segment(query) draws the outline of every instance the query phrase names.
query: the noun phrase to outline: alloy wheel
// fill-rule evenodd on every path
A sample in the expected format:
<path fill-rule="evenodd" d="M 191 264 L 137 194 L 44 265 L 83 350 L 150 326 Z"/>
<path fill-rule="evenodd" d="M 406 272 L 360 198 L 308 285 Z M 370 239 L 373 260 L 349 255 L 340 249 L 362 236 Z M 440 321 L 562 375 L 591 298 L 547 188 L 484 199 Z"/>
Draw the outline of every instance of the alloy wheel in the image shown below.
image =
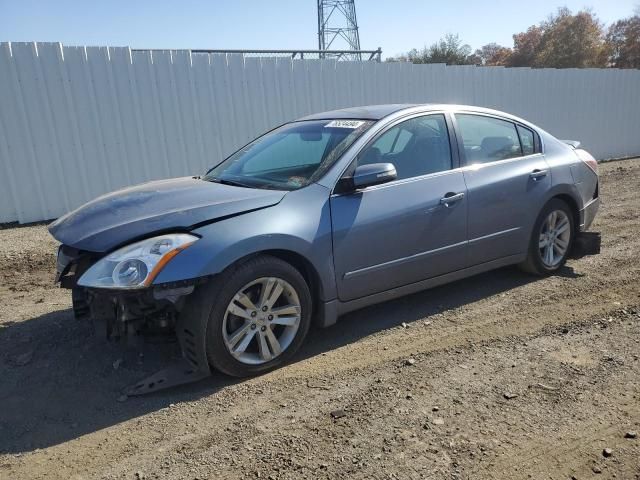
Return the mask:
<path fill-rule="evenodd" d="M 284 352 L 292 343 L 300 326 L 301 312 L 301 304 L 297 293 L 290 283 L 280 278 L 272 277 L 262 277 L 247 284 L 236 293 L 226 309 L 222 326 L 222 332 L 225 346 L 231 355 L 242 364 L 259 365 L 273 360 Z"/>
<path fill-rule="evenodd" d="M 568 250 L 571 238 L 571 225 L 568 215 L 562 210 L 553 210 L 546 218 L 542 225 L 539 237 L 539 251 L 542 262 L 547 268 L 552 268 L 560 264 L 566 255 Z"/>

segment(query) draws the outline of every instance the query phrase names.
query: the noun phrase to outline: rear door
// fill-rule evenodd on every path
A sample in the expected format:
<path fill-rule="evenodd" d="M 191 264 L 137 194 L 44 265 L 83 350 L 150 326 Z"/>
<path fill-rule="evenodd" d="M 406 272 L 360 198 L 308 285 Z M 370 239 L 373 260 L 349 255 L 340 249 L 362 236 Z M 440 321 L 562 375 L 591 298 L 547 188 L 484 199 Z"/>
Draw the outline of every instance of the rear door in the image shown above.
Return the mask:
<path fill-rule="evenodd" d="M 544 203 L 546 193 L 551 185 L 550 170 L 541 151 L 540 141 L 534 130 L 499 117 L 465 112 L 454 114 L 459 147 L 464 165 L 463 172 L 468 191 L 468 202 L 469 264 L 474 265 L 526 252 L 532 226 Z"/>
<path fill-rule="evenodd" d="M 414 117 L 391 126 L 364 148 L 345 175 L 350 175 L 357 165 L 385 162 L 393 163 L 399 176 L 395 181 L 352 192 L 334 194 L 331 198 L 334 256 L 337 285 L 340 299 L 345 301 L 377 293 L 463 268 L 466 262 L 466 233 L 467 207 L 465 182 L 456 158 L 451 156 L 454 149 L 449 136 L 451 125 L 442 113 Z M 449 202 L 442 199 L 454 196 Z"/>

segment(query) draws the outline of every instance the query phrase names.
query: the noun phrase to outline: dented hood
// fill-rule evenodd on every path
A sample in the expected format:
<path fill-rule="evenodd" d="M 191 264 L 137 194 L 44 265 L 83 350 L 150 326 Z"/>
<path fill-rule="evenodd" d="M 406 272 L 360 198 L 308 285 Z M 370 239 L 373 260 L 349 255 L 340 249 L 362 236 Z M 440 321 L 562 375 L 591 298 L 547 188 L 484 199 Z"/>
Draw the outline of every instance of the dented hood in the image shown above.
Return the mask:
<path fill-rule="evenodd" d="M 82 250 L 94 252 L 105 252 L 136 239 L 160 232 L 189 230 L 194 226 L 277 204 L 287 192 L 261 189 L 246 188 L 214 183 L 191 177 L 185 177 L 151 182 L 131 187 L 102 196 L 61 217 L 49 226 L 50 233 L 61 243 Z"/>

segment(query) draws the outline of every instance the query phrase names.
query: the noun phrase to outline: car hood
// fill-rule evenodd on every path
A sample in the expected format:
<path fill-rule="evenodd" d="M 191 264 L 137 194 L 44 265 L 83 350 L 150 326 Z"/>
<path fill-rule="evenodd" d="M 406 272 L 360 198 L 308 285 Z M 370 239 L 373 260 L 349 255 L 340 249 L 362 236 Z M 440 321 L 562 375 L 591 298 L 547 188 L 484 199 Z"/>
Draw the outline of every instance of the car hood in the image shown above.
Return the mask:
<path fill-rule="evenodd" d="M 185 177 L 151 182 L 127 188 L 102 196 L 61 217 L 49 226 L 50 233 L 63 244 L 82 250 L 94 252 L 105 252 L 130 241 L 161 232 L 188 230 L 197 225 L 278 204 L 287 192 L 282 191 L 246 188 L 214 183 L 191 177 Z"/>

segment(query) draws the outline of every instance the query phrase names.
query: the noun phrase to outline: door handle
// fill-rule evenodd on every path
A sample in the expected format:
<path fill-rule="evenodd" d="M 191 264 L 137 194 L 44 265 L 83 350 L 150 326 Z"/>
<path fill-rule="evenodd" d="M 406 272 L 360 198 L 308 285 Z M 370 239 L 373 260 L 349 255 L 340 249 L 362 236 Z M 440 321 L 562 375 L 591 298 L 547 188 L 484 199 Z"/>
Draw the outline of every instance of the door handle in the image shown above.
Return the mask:
<path fill-rule="evenodd" d="M 463 192 L 457 193 L 448 192 L 445 196 L 440 199 L 440 204 L 444 205 L 445 207 L 449 207 L 456 202 L 457 202 L 463 199 L 465 194 Z"/>
<path fill-rule="evenodd" d="M 530 177 L 535 181 L 546 176 L 548 172 L 548 170 L 544 169 L 545 170 L 535 169 L 530 173 Z"/>

